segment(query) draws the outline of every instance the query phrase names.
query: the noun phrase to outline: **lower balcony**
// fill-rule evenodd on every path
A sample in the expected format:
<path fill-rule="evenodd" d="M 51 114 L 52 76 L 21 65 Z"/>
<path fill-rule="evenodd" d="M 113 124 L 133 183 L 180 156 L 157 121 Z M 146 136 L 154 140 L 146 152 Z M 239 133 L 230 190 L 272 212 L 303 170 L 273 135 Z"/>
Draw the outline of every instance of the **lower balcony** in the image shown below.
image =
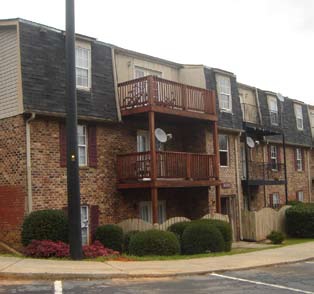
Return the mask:
<path fill-rule="evenodd" d="M 242 178 L 243 182 L 250 186 L 265 185 L 282 185 L 286 183 L 285 177 L 284 164 L 278 163 L 253 162 L 250 162 L 248 166 L 248 172 L 244 169 Z"/>
<path fill-rule="evenodd" d="M 209 154 L 180 152 L 156 151 L 156 167 L 157 173 L 155 187 L 186 187 L 209 186 L 220 184 L 216 177 L 215 166 L 215 156 Z M 151 168 L 151 156 L 150 152 L 136 152 L 138 153 L 133 153 L 118 155 L 117 162 L 118 184 L 118 188 L 122 189 L 135 188 L 144 188 L 152 187 Z"/>

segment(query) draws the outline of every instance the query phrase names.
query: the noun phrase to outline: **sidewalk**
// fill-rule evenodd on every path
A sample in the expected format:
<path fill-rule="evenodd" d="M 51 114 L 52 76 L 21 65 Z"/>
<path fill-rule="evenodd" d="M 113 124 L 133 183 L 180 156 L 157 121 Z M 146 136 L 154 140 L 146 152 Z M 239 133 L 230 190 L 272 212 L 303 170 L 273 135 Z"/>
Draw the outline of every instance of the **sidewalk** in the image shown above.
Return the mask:
<path fill-rule="evenodd" d="M 80 261 L 65 261 L 23 258 L 9 257 L 0 257 L 0 278 L 6 278 L 14 277 L 19 278 L 42 279 L 98 279 L 121 278 L 160 277 L 186 275 L 204 274 L 214 272 L 219 272 L 227 270 L 236 270 L 287 263 L 291 263 L 310 259 L 314 259 L 314 241 L 285 247 L 228 256 L 212 257 L 184 260 L 162 261 L 144 261 L 128 262 L 114 261 L 102 262 Z"/>

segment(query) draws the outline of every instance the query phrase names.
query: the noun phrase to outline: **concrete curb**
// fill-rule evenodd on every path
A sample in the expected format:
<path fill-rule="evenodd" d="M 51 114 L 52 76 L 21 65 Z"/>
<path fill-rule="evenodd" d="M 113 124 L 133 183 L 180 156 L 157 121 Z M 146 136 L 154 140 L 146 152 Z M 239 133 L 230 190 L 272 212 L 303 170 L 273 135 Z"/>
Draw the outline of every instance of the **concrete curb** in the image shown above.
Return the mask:
<path fill-rule="evenodd" d="M 196 275 L 204 275 L 214 273 L 219 273 L 227 271 L 233 271 L 246 270 L 265 267 L 276 266 L 288 264 L 292 264 L 305 261 L 314 260 L 314 255 L 313 257 L 288 261 L 265 264 L 258 265 L 254 266 L 238 267 L 234 268 L 223 268 L 216 270 L 195 271 L 180 273 L 165 273 L 145 274 L 119 273 L 107 274 L 97 273 L 93 274 L 87 273 L 67 273 L 63 274 L 59 273 L 28 273 L 0 272 L 0 279 L 13 279 L 36 280 L 80 280 L 121 279 L 155 278 L 176 277 L 180 277 Z"/>

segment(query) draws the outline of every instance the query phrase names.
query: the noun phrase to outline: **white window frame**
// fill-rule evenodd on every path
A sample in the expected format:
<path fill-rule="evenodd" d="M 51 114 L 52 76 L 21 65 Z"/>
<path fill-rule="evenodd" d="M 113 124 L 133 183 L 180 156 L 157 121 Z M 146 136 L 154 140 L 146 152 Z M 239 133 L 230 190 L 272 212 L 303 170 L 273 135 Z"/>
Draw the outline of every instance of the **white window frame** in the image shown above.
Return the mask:
<path fill-rule="evenodd" d="M 224 137 L 226 138 L 227 148 L 228 149 L 221 149 L 220 143 L 219 146 L 219 153 L 223 152 L 227 154 L 227 165 L 221 165 L 221 161 L 220 163 L 220 167 L 228 167 L 229 165 L 229 136 L 225 134 L 219 134 L 218 136 Z M 219 142 L 221 141 L 219 140 L 218 140 Z"/>
<path fill-rule="evenodd" d="M 87 166 L 88 164 L 88 141 L 87 130 L 87 126 L 85 125 L 79 125 L 77 126 L 78 144 L 78 158 L 79 166 Z M 84 148 L 84 152 L 85 162 L 81 162 L 81 156 L 80 156 L 82 148 L 83 150 Z M 84 136 L 85 145 L 80 143 L 80 138 L 78 138 L 82 136 Z M 81 127 L 83 131 L 83 135 L 80 135 L 80 131 L 79 130 Z"/>
<path fill-rule="evenodd" d="M 139 78 L 151 75 L 156 76 L 162 78 L 162 72 L 146 68 L 138 66 L 135 65 L 134 68 L 134 79 Z M 142 74 L 141 76 L 137 76 L 137 72 L 142 72 Z"/>
<path fill-rule="evenodd" d="M 220 110 L 227 112 L 232 112 L 232 99 L 231 84 L 230 77 L 217 74 L 216 75 L 216 79 L 217 89 L 219 101 L 219 106 Z M 225 98 L 229 101 L 226 103 L 226 101 L 223 101 L 223 98 Z M 230 105 L 225 105 L 228 104 Z"/>
<path fill-rule="evenodd" d="M 272 96 L 268 96 L 268 105 L 269 109 L 270 121 L 271 125 L 279 126 L 279 118 L 278 103 L 277 98 Z M 276 121 L 273 119 L 276 118 Z"/>
<path fill-rule="evenodd" d="M 296 148 L 296 161 L 297 171 L 303 171 L 303 163 L 302 152 L 301 148 Z"/>
<path fill-rule="evenodd" d="M 299 130 L 303 130 L 304 126 L 303 122 L 303 118 L 302 105 L 295 103 L 294 105 L 294 109 L 296 120 L 297 129 Z"/>
<path fill-rule="evenodd" d="M 77 40 L 75 49 L 76 65 L 76 69 L 80 69 L 88 71 L 87 72 L 87 86 L 83 85 L 79 85 L 76 71 L 76 85 L 77 89 L 85 90 L 89 91 L 91 87 L 91 47 L 89 43 L 87 43 L 78 41 Z M 87 63 L 87 67 L 86 67 L 79 65 L 78 64 L 77 50 L 83 50 L 87 52 L 87 59 L 88 57 Z"/>
<path fill-rule="evenodd" d="M 279 208 L 280 206 L 280 196 L 278 192 L 275 192 L 271 194 L 272 196 L 272 208 Z"/>
<path fill-rule="evenodd" d="M 304 191 L 297 191 L 297 201 L 304 202 Z"/>
<path fill-rule="evenodd" d="M 89 243 L 89 206 L 87 205 L 82 205 L 81 208 L 81 221 L 82 239 L 82 245 L 88 245 Z M 84 220 L 82 217 L 82 210 L 85 209 L 86 211 L 86 217 Z M 86 242 L 84 242 L 83 235 L 83 230 L 85 230 L 86 228 Z"/>
<path fill-rule="evenodd" d="M 150 201 L 140 201 L 139 204 L 139 218 L 149 223 L 152 223 L 152 202 Z M 162 201 L 158 201 L 158 221 L 161 225 L 163 223 L 167 220 L 166 213 L 166 201 L 164 200 L 160 200 Z M 144 217 L 143 210 L 145 209 L 147 213 L 147 218 Z"/>
<path fill-rule="evenodd" d="M 270 145 L 270 152 L 271 168 L 272 170 L 277 171 L 278 169 L 278 147 L 275 145 Z"/>

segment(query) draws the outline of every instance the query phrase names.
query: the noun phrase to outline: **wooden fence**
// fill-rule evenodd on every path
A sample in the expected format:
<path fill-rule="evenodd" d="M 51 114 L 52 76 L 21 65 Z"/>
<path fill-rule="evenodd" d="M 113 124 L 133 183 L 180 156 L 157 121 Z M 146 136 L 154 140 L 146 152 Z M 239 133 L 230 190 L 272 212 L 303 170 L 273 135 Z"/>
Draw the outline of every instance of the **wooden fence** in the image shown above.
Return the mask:
<path fill-rule="evenodd" d="M 264 208 L 258 211 L 254 211 L 242 210 L 242 234 L 244 240 L 254 241 L 258 241 L 265 240 L 267 235 L 272 231 L 278 231 L 285 232 L 285 211 L 291 206 L 284 206 L 278 211 L 271 208 Z"/>
<path fill-rule="evenodd" d="M 191 221 L 191 220 L 185 217 L 173 217 L 164 222 L 165 223 L 159 224 L 154 226 L 154 225 L 143 220 L 138 218 L 133 218 L 125 220 L 117 224 L 119 226 L 123 229 L 124 232 L 134 231 L 135 230 L 139 231 L 143 231 L 151 229 L 167 230 L 167 228 L 171 225 L 175 223 L 186 221 Z M 229 219 L 227 215 L 225 215 L 214 213 L 216 214 L 208 214 L 202 217 L 202 219 L 217 219 L 229 222 Z"/>

